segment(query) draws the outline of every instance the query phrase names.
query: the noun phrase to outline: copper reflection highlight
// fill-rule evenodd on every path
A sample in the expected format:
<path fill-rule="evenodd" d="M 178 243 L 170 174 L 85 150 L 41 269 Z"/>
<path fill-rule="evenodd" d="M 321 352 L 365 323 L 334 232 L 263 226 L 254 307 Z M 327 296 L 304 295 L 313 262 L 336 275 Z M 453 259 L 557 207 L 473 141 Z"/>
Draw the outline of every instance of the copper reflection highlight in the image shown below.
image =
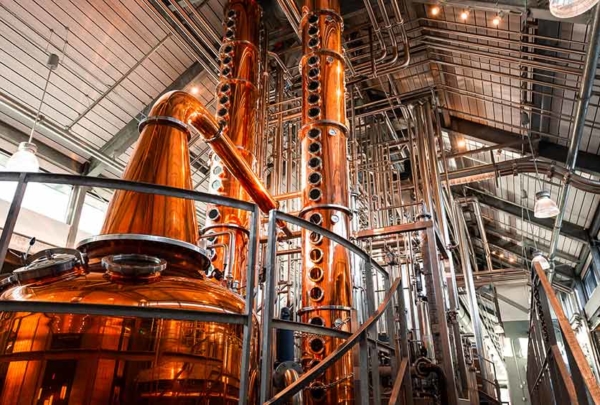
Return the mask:
<path fill-rule="evenodd" d="M 101 234 L 137 234 L 161 236 L 196 244 L 198 229 L 193 201 L 184 199 L 122 190 L 116 190 L 107 212 Z M 141 134 L 132 156 L 123 175 L 124 180 L 149 183 L 191 190 L 193 189 L 190 167 L 190 161 L 188 143 L 189 137 L 187 133 L 177 128 L 164 125 L 146 125 Z M 151 109 L 151 115 L 161 115 L 167 112 L 174 112 L 169 100 L 164 97 Z"/>
<path fill-rule="evenodd" d="M 303 217 L 345 238 L 349 237 L 347 146 L 348 129 L 346 125 L 344 59 L 342 53 L 341 35 L 343 27 L 339 0 L 306 0 L 303 7 L 301 24 L 303 47 L 303 56 L 301 63 L 303 86 L 302 128 L 300 133 L 302 146 L 302 187 Z M 349 253 L 342 247 L 325 238 L 318 238 L 303 230 L 302 241 L 303 267 L 302 298 L 303 307 L 300 311 L 303 322 L 321 322 L 323 326 L 350 331 L 350 320 L 352 301 L 352 286 Z M 312 404 L 354 404 L 352 357 L 348 354 L 334 364 L 316 384 L 327 388 L 308 391 L 305 400 Z M 306 370 L 331 353 L 342 342 L 337 339 L 325 338 L 317 342 L 304 339 L 302 343 L 302 363 Z"/>
<path fill-rule="evenodd" d="M 62 405 L 73 404 L 104 405 L 108 404 L 181 405 L 204 403 L 233 405 L 238 403 L 240 364 L 243 331 L 241 325 L 233 325 L 157 319 L 21 312 L 1 314 L 0 322 L 0 385 L 3 405 L 57 404 Z M 239 296 L 209 281 L 159 276 L 150 283 L 131 282 L 121 278 L 117 282 L 98 273 L 83 275 L 79 273 L 58 281 L 16 287 L 5 292 L 0 300 L 27 300 L 107 304 L 203 310 L 225 313 L 244 313 L 244 302 Z M 251 354 L 251 365 L 258 361 L 255 334 Z M 251 383 L 256 380 L 256 368 L 251 368 Z"/>
<path fill-rule="evenodd" d="M 220 78 L 217 87 L 217 99 L 216 118 L 223 131 L 223 135 L 229 139 L 236 151 L 213 153 L 210 171 L 209 190 L 220 195 L 244 201 L 252 201 L 242 184 L 246 177 L 233 174 L 224 167 L 223 157 L 235 152 L 252 170 L 257 166 L 253 152 L 255 147 L 257 107 L 259 91 L 258 87 L 261 67 L 259 43 L 261 9 L 255 0 L 232 0 L 225 6 L 223 22 L 224 32 L 222 45 L 220 49 Z M 224 272 L 230 284 L 245 286 L 246 266 L 246 256 L 249 230 L 249 212 L 228 207 L 209 205 L 207 211 L 218 210 L 219 216 L 213 219 L 208 218 L 203 233 L 211 233 L 220 234 L 210 246 L 216 252 L 211 259 L 214 268 Z M 274 201 L 268 201 L 269 206 L 275 207 Z M 235 254 L 228 254 L 227 249 L 233 250 Z M 267 195 L 264 189 L 263 194 Z"/>

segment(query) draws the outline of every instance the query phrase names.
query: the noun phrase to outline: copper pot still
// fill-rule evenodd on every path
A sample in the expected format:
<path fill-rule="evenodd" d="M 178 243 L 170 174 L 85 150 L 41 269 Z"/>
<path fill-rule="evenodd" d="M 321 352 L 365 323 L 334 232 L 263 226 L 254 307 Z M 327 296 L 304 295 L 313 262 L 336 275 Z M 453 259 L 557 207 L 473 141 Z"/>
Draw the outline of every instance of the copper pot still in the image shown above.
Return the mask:
<path fill-rule="evenodd" d="M 242 351 L 242 325 L 119 316 L 102 316 L 24 312 L 12 313 L 0 313 L 0 393 L 3 405 L 39 405 L 174 404 L 238 404 Z M 135 306 L 241 314 L 245 312 L 245 303 L 241 295 L 204 276 L 211 260 L 197 245 L 199 232 L 193 200 L 119 190 L 114 194 L 100 235 L 80 243 L 76 251 L 49 252 L 30 265 L 15 272 L 19 285 L 4 291 L 0 300 L 34 301 Z M 164 95 L 155 105 L 148 116 L 171 119 L 150 119 L 144 125 L 135 151 L 123 175 L 124 179 L 192 190 L 187 124 L 203 132 L 214 133 L 217 128 L 216 122 L 195 98 L 181 91 Z M 239 23 L 247 18 L 244 13 L 251 12 L 250 23 L 258 14 L 255 1 L 232 1 L 225 7 L 226 25 L 234 10 Z M 255 402 L 258 358 L 256 324 L 250 356 L 250 404 Z M 232 197 L 246 199 L 238 187 L 232 184 Z M 239 268 L 246 262 L 242 252 Z M 248 220 L 240 215 L 240 226 Z M 226 32 L 224 42 L 232 40 Z M 248 97 L 245 93 L 232 99 Z"/>

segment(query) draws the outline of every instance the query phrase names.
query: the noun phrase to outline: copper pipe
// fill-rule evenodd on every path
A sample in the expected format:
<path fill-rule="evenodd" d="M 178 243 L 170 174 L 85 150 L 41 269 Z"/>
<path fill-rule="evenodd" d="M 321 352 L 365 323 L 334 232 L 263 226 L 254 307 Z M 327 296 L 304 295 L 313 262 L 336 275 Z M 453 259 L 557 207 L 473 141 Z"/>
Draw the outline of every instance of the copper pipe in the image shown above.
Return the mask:
<path fill-rule="evenodd" d="M 147 119 L 142 124 L 143 129 L 148 125 L 157 126 L 162 130 L 166 127 L 171 127 L 183 133 L 189 133 L 191 126 L 199 132 L 202 138 L 211 148 L 235 178 L 240 180 L 241 185 L 248 194 L 261 210 L 266 213 L 278 207 L 277 203 L 268 192 L 262 182 L 238 152 L 236 147 L 226 134 L 226 130 L 221 130 L 216 120 L 200 101 L 188 93 L 180 91 L 174 91 L 165 94 L 156 103 Z"/>
<path fill-rule="evenodd" d="M 301 28 L 303 53 L 300 65 L 303 82 L 300 140 L 302 145 L 302 172 L 301 176 L 302 206 L 301 216 L 345 238 L 349 237 L 349 208 L 347 154 L 347 143 L 348 129 L 346 121 L 345 90 L 345 60 L 342 53 L 342 38 L 343 20 L 340 16 L 340 0 L 305 0 L 302 10 Z M 303 231 L 302 240 L 302 307 L 299 312 L 302 322 L 319 323 L 326 327 L 333 327 L 336 322 L 349 321 L 352 304 L 352 283 L 349 253 L 342 247 L 307 231 Z M 315 403 L 321 400 L 325 403 L 354 404 L 353 380 L 349 376 L 354 372 L 351 355 L 346 355 L 331 367 L 314 383 L 317 387 L 339 382 L 328 388 L 308 390 L 306 403 Z M 310 338 L 302 341 L 302 362 L 305 369 L 309 369 L 333 351 L 342 342 L 332 338 Z M 351 324 L 342 322 L 342 330 L 351 331 Z"/>
<path fill-rule="evenodd" d="M 291 199 L 300 198 L 302 195 L 303 194 L 299 191 L 296 191 L 292 192 L 282 194 L 276 195 L 275 194 L 274 199 L 277 201 L 289 200 Z"/>

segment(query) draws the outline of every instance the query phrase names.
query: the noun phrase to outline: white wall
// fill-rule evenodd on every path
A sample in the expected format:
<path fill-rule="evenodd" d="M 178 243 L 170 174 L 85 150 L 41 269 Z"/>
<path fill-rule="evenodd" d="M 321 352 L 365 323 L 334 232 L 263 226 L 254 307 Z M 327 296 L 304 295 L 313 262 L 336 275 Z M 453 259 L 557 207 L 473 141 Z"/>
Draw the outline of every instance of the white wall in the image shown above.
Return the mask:
<path fill-rule="evenodd" d="M 21 208 L 13 236 L 9 248 L 21 252 L 27 249 L 28 242 L 31 237 L 36 237 L 36 243 L 32 249 L 32 253 L 51 247 L 64 247 L 66 243 L 69 232 L 70 226 L 62 222 L 50 218 L 25 208 Z M 2 229 L 10 207 L 10 203 L 0 199 L 0 229 Z M 93 236 L 80 230 L 78 233 L 78 240 Z"/>

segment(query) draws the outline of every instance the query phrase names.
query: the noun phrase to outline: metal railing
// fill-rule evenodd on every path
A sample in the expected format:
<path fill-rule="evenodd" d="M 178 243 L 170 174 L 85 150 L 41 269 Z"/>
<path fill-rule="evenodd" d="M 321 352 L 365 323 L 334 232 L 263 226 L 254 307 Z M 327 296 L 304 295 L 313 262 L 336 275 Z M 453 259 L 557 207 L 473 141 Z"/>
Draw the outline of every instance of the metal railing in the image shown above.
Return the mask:
<path fill-rule="evenodd" d="M 390 351 L 392 374 L 395 378 L 389 402 L 396 405 L 403 398 L 407 404 L 412 404 L 412 391 L 408 353 L 408 344 L 404 314 L 400 276 L 391 283 L 387 272 L 380 266 L 364 251 L 349 241 L 321 227 L 299 218 L 273 209 L 269 216 L 269 223 L 265 272 L 265 293 L 263 314 L 260 403 L 266 405 L 284 404 L 300 391 L 305 389 L 339 359 L 351 350 L 356 350 L 354 358 L 359 360 L 353 369 L 358 370 L 358 375 L 354 375 L 355 391 L 361 394 L 354 396 L 357 404 L 381 404 L 381 398 L 374 388 L 371 398 L 370 387 L 379 386 L 379 365 L 376 353 L 369 358 L 369 345 L 380 343 L 373 338 L 372 333 L 381 317 L 385 314 L 385 328 L 389 336 L 391 345 L 385 347 Z M 351 333 L 329 328 L 274 319 L 277 250 L 277 239 L 276 224 L 279 220 L 319 234 L 344 247 L 364 261 L 367 299 L 375 303 L 373 285 L 368 282 L 372 280 L 373 268 L 384 276 L 385 295 L 379 306 L 368 313 L 365 322 L 357 328 L 356 322 L 352 323 L 354 329 Z M 345 339 L 335 350 L 292 384 L 286 387 L 274 396 L 270 395 L 273 367 L 273 329 L 282 329 L 298 331 Z M 431 226 L 430 222 L 415 223 L 406 232 L 422 229 Z M 395 314 L 399 322 L 399 328 L 395 324 Z M 397 330 L 400 338 L 395 338 Z M 394 313 L 395 305 L 399 309 Z"/>
<path fill-rule="evenodd" d="M 559 405 L 566 404 L 600 404 L 600 388 L 584 354 L 544 271 L 539 264 L 535 263 L 533 267 L 532 280 L 532 307 L 530 313 L 530 322 L 528 351 L 527 380 L 531 399 L 534 404 L 546 405 L 553 404 Z M 561 351 L 561 345 L 564 351 L 564 357 Z M 556 320 L 553 319 L 552 313 L 554 313 Z"/>
<path fill-rule="evenodd" d="M 247 284 L 255 286 L 255 271 L 257 260 L 258 236 L 260 213 L 258 207 L 254 204 L 212 194 L 151 184 L 91 177 L 55 174 L 0 172 L 0 186 L 6 182 L 17 182 L 15 192 L 0 237 L 0 268 L 2 268 L 20 211 L 27 187 L 29 183 L 44 183 L 126 190 L 194 200 L 211 204 L 217 204 L 243 210 L 250 212 L 250 228 L 247 273 Z M 63 314 L 86 314 L 90 315 L 169 319 L 243 325 L 243 333 L 239 399 L 239 405 L 247 404 L 249 388 L 251 341 L 253 325 L 254 293 L 248 293 L 245 298 L 245 309 L 243 314 L 218 313 L 209 311 L 195 310 L 96 304 L 24 301 L 0 301 L 0 312 L 47 312 Z"/>
<path fill-rule="evenodd" d="M 479 360 L 480 364 L 480 368 L 486 367 L 486 363 L 488 365 L 487 374 L 490 378 L 488 378 L 481 376 L 482 386 L 481 390 L 496 400 L 500 401 L 501 395 L 500 389 L 500 385 L 497 379 L 497 375 L 496 366 L 494 362 L 487 358 L 481 355 L 478 355 Z M 489 379 L 493 377 L 493 380 Z"/>

